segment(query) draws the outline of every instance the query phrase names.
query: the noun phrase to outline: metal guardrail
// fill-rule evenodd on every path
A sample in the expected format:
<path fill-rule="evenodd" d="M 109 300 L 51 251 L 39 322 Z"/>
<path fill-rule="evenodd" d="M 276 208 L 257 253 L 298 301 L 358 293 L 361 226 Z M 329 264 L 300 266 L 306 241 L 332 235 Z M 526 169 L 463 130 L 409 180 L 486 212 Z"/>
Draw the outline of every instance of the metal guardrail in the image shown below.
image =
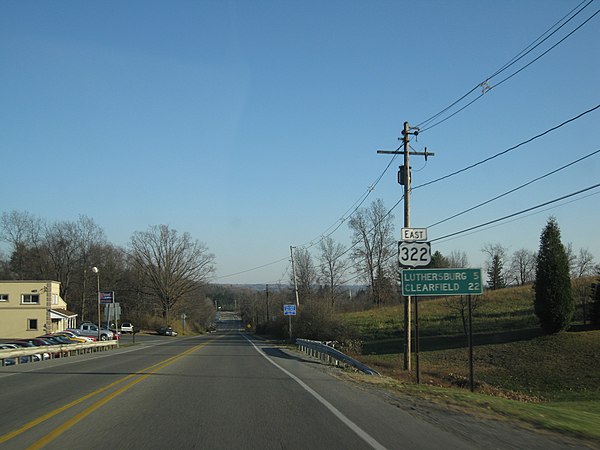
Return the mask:
<path fill-rule="evenodd" d="M 41 358 L 44 359 L 52 359 L 60 357 L 65 357 L 107 350 L 118 345 L 118 341 L 113 340 L 111 341 L 103 341 L 86 343 L 72 344 L 65 344 L 23 348 L 15 349 L 0 349 L 0 366 L 8 365 L 4 360 L 14 360 L 15 365 L 21 363 L 21 357 L 28 357 L 28 362 L 34 361 L 34 355 L 49 355 L 49 358 Z"/>
<path fill-rule="evenodd" d="M 378 372 L 337 350 L 331 346 L 332 342 L 326 342 L 303 339 L 296 339 L 296 343 L 301 351 L 318 358 L 325 362 L 336 365 L 343 364 L 347 366 L 351 366 L 369 375 L 380 375 Z"/>

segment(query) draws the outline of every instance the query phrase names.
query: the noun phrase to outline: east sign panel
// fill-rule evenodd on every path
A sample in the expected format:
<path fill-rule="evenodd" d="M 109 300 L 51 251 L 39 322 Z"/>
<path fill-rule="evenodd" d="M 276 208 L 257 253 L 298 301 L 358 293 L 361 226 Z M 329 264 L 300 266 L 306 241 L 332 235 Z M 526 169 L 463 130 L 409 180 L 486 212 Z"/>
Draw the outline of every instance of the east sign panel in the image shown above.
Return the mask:
<path fill-rule="evenodd" d="M 402 294 L 405 296 L 442 296 L 465 295 L 479 295 L 483 293 L 483 286 L 481 274 L 481 269 L 424 269 L 402 270 Z"/>

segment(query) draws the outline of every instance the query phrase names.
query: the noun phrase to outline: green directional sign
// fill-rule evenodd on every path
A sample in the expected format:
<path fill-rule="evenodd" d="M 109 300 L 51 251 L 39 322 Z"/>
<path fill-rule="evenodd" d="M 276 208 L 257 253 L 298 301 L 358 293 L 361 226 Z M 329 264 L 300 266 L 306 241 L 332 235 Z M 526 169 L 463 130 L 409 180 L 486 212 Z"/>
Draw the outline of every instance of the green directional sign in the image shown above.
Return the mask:
<path fill-rule="evenodd" d="M 478 295 L 483 293 L 483 285 L 480 268 L 476 269 L 470 269 L 459 268 L 455 269 L 424 269 L 402 270 L 402 294 L 405 296 L 442 296 L 465 295 Z"/>

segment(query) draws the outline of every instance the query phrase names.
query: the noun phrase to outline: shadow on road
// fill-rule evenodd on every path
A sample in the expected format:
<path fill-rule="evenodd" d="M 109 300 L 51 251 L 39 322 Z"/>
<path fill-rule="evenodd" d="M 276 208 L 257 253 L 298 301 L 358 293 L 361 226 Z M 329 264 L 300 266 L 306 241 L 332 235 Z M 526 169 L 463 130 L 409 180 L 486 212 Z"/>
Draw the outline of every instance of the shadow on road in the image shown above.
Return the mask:
<path fill-rule="evenodd" d="M 290 360 L 294 360 L 307 363 L 315 364 L 319 364 L 319 361 L 316 361 L 292 355 L 282 351 L 281 349 L 273 347 L 263 347 L 262 349 L 268 357 L 280 358 Z"/>

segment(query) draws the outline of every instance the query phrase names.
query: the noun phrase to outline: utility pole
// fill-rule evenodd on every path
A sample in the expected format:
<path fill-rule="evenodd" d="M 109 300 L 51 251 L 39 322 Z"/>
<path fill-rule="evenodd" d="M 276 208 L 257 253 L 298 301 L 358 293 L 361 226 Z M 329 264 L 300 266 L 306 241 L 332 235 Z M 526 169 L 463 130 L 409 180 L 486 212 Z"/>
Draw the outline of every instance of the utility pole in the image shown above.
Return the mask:
<path fill-rule="evenodd" d="M 408 122 L 404 122 L 402 134 L 403 148 L 402 152 L 398 150 L 394 151 L 378 150 L 377 154 L 403 154 L 403 166 L 400 166 L 398 176 L 398 182 L 404 186 L 404 228 L 410 228 L 410 205 L 411 183 L 411 175 L 409 157 L 411 155 L 423 155 L 427 161 L 428 156 L 434 156 L 434 153 L 429 153 L 426 148 L 424 152 L 410 151 L 410 135 L 418 136 L 419 129 L 415 127 L 411 128 Z M 404 304 L 404 370 L 411 370 L 412 336 L 412 308 L 411 304 L 412 300 L 411 296 L 406 296 Z"/>
<path fill-rule="evenodd" d="M 294 284 L 295 289 L 296 305 L 298 308 L 299 304 L 299 298 L 297 280 L 293 252 L 293 246 L 290 246 L 291 259 L 293 272 Z"/>
<path fill-rule="evenodd" d="M 270 285 L 266 284 L 266 315 L 267 323 L 269 323 L 269 286 Z"/>

